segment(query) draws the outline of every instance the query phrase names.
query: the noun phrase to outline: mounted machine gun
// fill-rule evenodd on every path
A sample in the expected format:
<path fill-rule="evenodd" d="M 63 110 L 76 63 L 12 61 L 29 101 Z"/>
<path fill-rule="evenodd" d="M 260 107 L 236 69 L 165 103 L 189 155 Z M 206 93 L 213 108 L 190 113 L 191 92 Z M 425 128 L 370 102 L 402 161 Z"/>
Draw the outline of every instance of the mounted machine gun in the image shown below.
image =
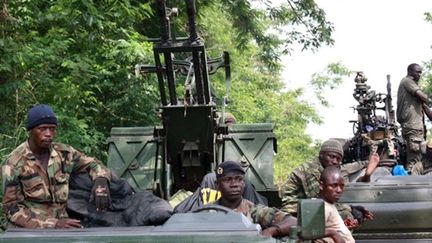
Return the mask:
<path fill-rule="evenodd" d="M 203 40 L 199 36 L 196 29 L 196 13 L 194 0 L 186 0 L 189 36 L 179 38 L 172 34 L 171 28 L 173 19 L 179 11 L 174 8 L 167 8 L 164 0 L 158 0 L 156 3 L 160 20 L 160 38 L 156 39 L 153 48 L 155 65 L 137 64 L 135 74 L 156 72 L 160 96 L 159 114 L 163 126 L 126 128 L 112 128 L 109 144 L 109 153 L 108 166 L 116 171 L 119 176 L 126 178 L 136 190 L 151 190 L 162 198 L 169 199 L 176 192 L 181 189 L 193 191 L 199 186 L 204 175 L 214 170 L 217 164 L 226 160 L 239 162 L 248 171 L 246 175 L 260 193 L 265 195 L 273 206 L 279 200 L 277 187 L 273 183 L 273 156 L 276 149 L 276 141 L 273 131 L 273 124 L 241 124 L 227 125 L 223 122 L 226 96 L 222 99 L 222 113 L 218 111 L 215 95 L 213 91 L 209 76 L 223 67 L 225 74 L 227 93 L 231 83 L 231 71 L 229 54 L 225 52 L 218 58 L 213 59 L 208 57 Z M 188 57 L 181 61 L 178 57 Z"/>
<path fill-rule="evenodd" d="M 353 95 L 358 104 L 354 109 L 357 113 L 359 119 L 352 121 L 354 137 L 349 140 L 345 145 L 345 150 L 344 163 L 362 160 L 367 160 L 371 153 L 377 151 L 380 155 L 381 159 L 380 164 L 382 166 L 392 167 L 401 161 L 403 155 L 402 148 L 402 141 L 398 134 L 398 128 L 395 119 L 395 114 L 392 103 L 390 75 L 387 75 L 387 93 L 378 93 L 366 84 L 367 79 L 363 72 L 357 72 L 356 76 L 354 80 L 356 84 Z"/>

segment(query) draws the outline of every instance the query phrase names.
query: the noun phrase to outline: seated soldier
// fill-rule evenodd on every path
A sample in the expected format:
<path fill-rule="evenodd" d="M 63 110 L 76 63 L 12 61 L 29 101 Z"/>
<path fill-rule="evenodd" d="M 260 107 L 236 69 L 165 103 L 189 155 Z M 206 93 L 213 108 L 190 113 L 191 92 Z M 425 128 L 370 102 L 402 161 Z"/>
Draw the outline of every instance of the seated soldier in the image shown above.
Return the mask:
<path fill-rule="evenodd" d="M 185 213 L 191 211 L 200 207 L 208 203 L 218 200 L 221 196 L 220 192 L 217 189 L 216 176 L 216 172 L 210 172 L 204 176 L 200 186 L 194 193 L 175 206 L 174 211 L 176 213 Z M 267 206 L 268 204 L 267 198 L 264 197 L 257 192 L 254 187 L 252 183 L 245 177 L 245 186 L 244 191 L 242 197 L 256 204 L 261 204 Z"/>
<path fill-rule="evenodd" d="M 318 196 L 324 200 L 325 204 L 325 234 L 327 238 L 316 240 L 314 242 L 339 242 L 354 243 L 355 241 L 351 234 L 350 230 L 346 226 L 335 205 L 339 200 L 342 195 L 345 183 L 342 175 L 340 170 L 335 166 L 329 166 L 324 169 L 320 177 L 319 184 L 320 190 Z M 368 219 L 373 219 L 373 215 L 369 212 L 364 215 Z"/>
<path fill-rule="evenodd" d="M 379 161 L 379 157 L 376 153 L 372 154 L 368 161 L 361 161 L 345 164 L 341 164 L 343 158 L 344 152 L 342 145 L 337 140 L 329 139 L 322 144 L 319 153 L 318 157 L 309 162 L 303 164 L 290 173 L 284 187 L 284 194 L 282 200 L 282 211 L 287 212 L 293 215 L 297 214 L 297 204 L 299 199 L 316 198 L 319 192 L 319 178 L 324 168 L 331 166 L 335 166 L 339 167 L 346 181 L 348 181 L 348 176 L 368 166 L 367 173 L 372 173 L 374 169 Z M 367 209 L 352 206 L 338 202 L 337 207 L 347 226 L 351 229 L 357 228 L 364 219 L 364 214 L 368 213 Z M 367 181 L 371 174 L 364 174 L 360 180 L 361 181 Z"/>
<path fill-rule="evenodd" d="M 28 111 L 27 128 L 29 135 L 29 139 L 17 147 L 8 157 L 2 169 L 3 183 L 3 210 L 10 227 L 39 228 L 80 228 L 84 226 L 103 226 L 156 225 L 162 223 L 171 216 L 172 209 L 167 202 L 148 193 L 142 192 L 135 193 L 126 182 L 112 176 L 111 172 L 99 161 L 82 153 L 68 145 L 54 142 L 58 122 L 55 114 L 49 105 L 36 105 Z M 107 210 L 111 211 L 103 213 Z"/>
<path fill-rule="evenodd" d="M 8 157 L 2 169 L 3 185 L 3 207 L 4 213 L 11 226 L 30 228 L 75 228 L 82 227 L 79 220 L 69 218 L 66 209 L 70 174 L 74 172 L 87 171 L 91 176 L 93 183 L 92 195 L 97 210 L 105 211 L 111 202 L 108 186 L 111 176 L 110 171 L 97 160 L 87 156 L 68 145 L 52 142 L 56 135 L 57 119 L 51 107 L 47 105 L 37 105 L 29 110 L 26 128 L 29 132 L 29 138 L 15 149 Z"/>
<path fill-rule="evenodd" d="M 245 186 L 245 172 L 238 163 L 231 161 L 226 161 L 220 164 L 219 164 L 216 170 L 217 187 L 221 194 L 221 198 L 209 205 L 216 204 L 232 209 L 237 212 L 241 213 L 251 220 L 252 222 L 260 225 L 263 230 L 260 234 L 267 236 L 285 236 L 289 235 L 290 228 L 297 225 L 297 221 L 296 218 L 275 208 L 255 204 L 248 200 L 242 197 Z"/>

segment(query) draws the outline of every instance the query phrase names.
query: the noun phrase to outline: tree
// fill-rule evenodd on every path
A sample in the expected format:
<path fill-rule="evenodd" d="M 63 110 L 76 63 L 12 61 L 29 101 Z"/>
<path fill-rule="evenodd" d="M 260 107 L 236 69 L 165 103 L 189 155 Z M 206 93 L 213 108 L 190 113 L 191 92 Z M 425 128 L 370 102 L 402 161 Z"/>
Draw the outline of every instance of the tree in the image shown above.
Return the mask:
<path fill-rule="evenodd" d="M 138 1 L 106 1 L 102 4 L 91 1 L 43 1 L 39 0 L 31 1 L 11 1 L 8 6 L 8 18 L 3 18 L 0 28 L 0 52 L 2 56 L 0 67 L 1 81 L 0 94 L 7 99 L 2 100 L 2 124 L 0 144 L 4 152 L 8 152 L 25 138 L 23 123 L 29 105 L 37 103 L 47 103 L 53 106 L 60 119 L 59 135 L 61 141 L 73 144 L 88 153 L 103 157 L 106 152 L 101 148 L 111 127 L 117 125 L 132 125 L 152 123 L 156 120 L 156 116 L 148 111 L 153 109 L 157 96 L 155 85 L 147 80 L 129 77 L 135 64 L 151 56 L 151 45 L 145 42 L 145 38 L 136 31 L 133 25 L 138 25 L 143 18 L 148 18 L 151 12 L 148 4 L 143 4 Z M 142 99 L 131 99 L 138 96 Z"/>
<path fill-rule="evenodd" d="M 106 156 L 105 141 L 112 126 L 143 126 L 155 124 L 158 120 L 154 111 L 159 102 L 155 78 L 148 76 L 134 77 L 133 70 L 136 63 L 152 63 L 151 43 L 146 41 L 147 36 L 152 37 L 159 32 L 152 2 L 107 0 L 103 2 L 91 0 L 18 0 L 5 2 L 0 17 L 0 96 L 5 97 L 1 102 L 0 156 L 3 157 L 24 140 L 26 133 L 24 127 L 25 115 L 30 105 L 37 103 L 47 103 L 53 106 L 60 120 L 59 139 L 103 160 Z M 281 146 L 277 166 L 289 167 L 303 159 L 289 153 L 303 148 L 309 155 L 311 138 L 305 132 L 307 123 L 320 121 L 312 105 L 300 100 L 302 90 L 285 91 L 280 76 L 280 55 L 289 52 L 293 45 L 300 44 L 303 49 L 315 49 L 332 43 L 331 34 L 333 27 L 325 18 L 325 13 L 311 0 L 291 1 L 278 5 L 266 0 L 257 5 L 253 1 L 233 0 L 198 2 L 198 29 L 205 40 L 210 56 L 215 56 L 226 50 L 231 52 L 234 82 L 230 94 L 232 101 L 229 108 L 242 122 L 275 122 Z M 176 19 L 175 31 L 180 36 L 187 34 L 185 11 Z M 220 73 L 214 77 L 214 85 L 219 94 L 225 94 L 225 85 Z M 184 1 L 174 0 L 171 4 L 184 9 Z"/>

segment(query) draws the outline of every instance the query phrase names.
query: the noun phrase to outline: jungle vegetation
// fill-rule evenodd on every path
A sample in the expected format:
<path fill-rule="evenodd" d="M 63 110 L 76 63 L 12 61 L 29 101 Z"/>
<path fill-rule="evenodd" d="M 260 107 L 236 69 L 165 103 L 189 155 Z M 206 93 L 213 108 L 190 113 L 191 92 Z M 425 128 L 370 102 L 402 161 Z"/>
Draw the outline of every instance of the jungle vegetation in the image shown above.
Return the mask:
<path fill-rule="evenodd" d="M 6 155 L 26 139 L 27 133 L 25 128 L 26 112 L 31 105 L 40 103 L 51 104 L 60 120 L 57 136 L 57 140 L 71 145 L 106 162 L 107 154 L 106 140 L 112 126 L 151 126 L 159 122 L 155 111 L 159 103 L 156 77 L 151 75 L 134 76 L 134 66 L 138 63 L 153 63 L 152 45 L 147 38 L 159 36 L 158 19 L 153 1 L 37 0 L 18 0 L 14 1 L 2 1 L 2 9 L 0 13 L 0 119 L 0 157 L 4 160 Z M 276 124 L 276 133 L 278 140 L 278 152 L 275 165 L 277 180 L 282 182 L 291 169 L 315 154 L 317 145 L 305 131 L 308 123 L 321 123 L 316 107 L 302 98 L 303 90 L 285 87 L 281 75 L 282 66 L 280 56 L 288 53 L 296 46 L 306 50 L 316 50 L 324 45 L 332 45 L 333 24 L 326 20 L 325 12 L 311 0 L 289 1 L 277 5 L 265 0 L 260 2 L 239 0 L 197 1 L 199 35 L 204 39 L 209 56 L 216 56 L 225 51 L 230 52 L 233 80 L 229 94 L 230 103 L 227 109 L 236 116 L 238 123 L 272 122 Z M 179 15 L 175 20 L 175 31 L 178 36 L 187 36 L 185 1 L 168 1 L 168 6 L 177 6 L 180 10 Z M 226 95 L 223 75 L 216 75 L 211 79 L 218 94 Z M 321 79 L 321 85 L 325 86 L 330 80 Z"/>

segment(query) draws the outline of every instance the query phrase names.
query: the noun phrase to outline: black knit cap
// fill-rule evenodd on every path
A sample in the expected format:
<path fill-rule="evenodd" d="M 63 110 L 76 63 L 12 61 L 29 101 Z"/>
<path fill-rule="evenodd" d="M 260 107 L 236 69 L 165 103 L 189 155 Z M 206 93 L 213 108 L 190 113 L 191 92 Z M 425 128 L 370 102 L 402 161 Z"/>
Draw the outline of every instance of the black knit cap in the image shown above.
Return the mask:
<path fill-rule="evenodd" d="M 232 161 L 225 161 L 218 165 L 216 169 L 216 177 L 219 178 L 224 176 L 232 172 L 238 172 L 242 174 L 245 174 L 245 172 L 241 166 L 237 163 Z"/>
<path fill-rule="evenodd" d="M 34 105 L 28 112 L 28 117 L 26 126 L 27 130 L 30 130 L 37 126 L 41 124 L 53 124 L 57 125 L 58 123 L 56 116 L 51 107 L 45 104 Z"/>

